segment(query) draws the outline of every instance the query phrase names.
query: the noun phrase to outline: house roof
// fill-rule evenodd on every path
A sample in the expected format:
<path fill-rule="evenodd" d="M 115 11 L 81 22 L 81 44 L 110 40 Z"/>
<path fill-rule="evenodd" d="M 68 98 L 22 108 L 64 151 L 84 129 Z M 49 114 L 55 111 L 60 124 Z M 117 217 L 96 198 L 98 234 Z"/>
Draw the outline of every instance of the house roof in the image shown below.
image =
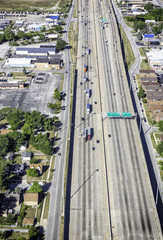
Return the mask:
<path fill-rule="evenodd" d="M 12 132 L 12 130 L 6 129 L 0 129 L 0 134 L 3 135 L 8 134 L 6 133 Z"/>
<path fill-rule="evenodd" d="M 163 87 L 159 85 L 147 85 L 143 88 L 145 88 L 145 90 L 153 90 L 161 92 L 160 91 L 162 92 L 163 91 Z"/>
<path fill-rule="evenodd" d="M 62 60 L 59 58 L 51 58 L 50 60 L 50 64 L 60 64 Z"/>
<path fill-rule="evenodd" d="M 23 225 L 33 225 L 34 223 L 34 218 L 24 218 L 23 221 Z"/>
<path fill-rule="evenodd" d="M 25 157 L 31 157 L 31 152 L 23 152 L 22 154 L 22 158 Z"/>
<path fill-rule="evenodd" d="M 42 172 L 43 166 L 42 164 L 30 164 L 29 167 L 32 168 L 38 169 L 41 173 Z"/>
<path fill-rule="evenodd" d="M 39 197 L 38 193 L 32 193 L 26 192 L 24 195 L 24 202 L 28 201 L 29 202 L 37 201 L 38 203 L 38 195 Z"/>
<path fill-rule="evenodd" d="M 151 73 L 155 73 L 155 71 L 153 70 L 139 70 L 140 73 L 149 73 L 147 74 Z"/>
<path fill-rule="evenodd" d="M 153 81 L 157 82 L 158 81 L 157 78 L 151 77 L 141 77 L 141 81 L 152 81 L 155 82 Z"/>
<path fill-rule="evenodd" d="M 155 95 L 156 96 L 152 95 L 146 97 L 150 100 L 156 100 L 160 101 L 163 100 L 163 96 L 159 96 Z"/>
<path fill-rule="evenodd" d="M 54 48 L 16 48 L 16 51 L 27 51 L 29 53 L 47 53 L 53 51 L 55 52 L 56 51 L 56 47 L 52 47 Z"/>

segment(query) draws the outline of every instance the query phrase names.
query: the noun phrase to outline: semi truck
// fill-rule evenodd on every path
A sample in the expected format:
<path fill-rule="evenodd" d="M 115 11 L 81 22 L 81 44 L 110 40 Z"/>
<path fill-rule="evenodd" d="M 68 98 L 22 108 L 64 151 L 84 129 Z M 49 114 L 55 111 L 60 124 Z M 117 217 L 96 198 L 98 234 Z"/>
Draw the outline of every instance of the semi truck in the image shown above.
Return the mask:
<path fill-rule="evenodd" d="M 84 65 L 84 72 L 88 71 L 87 70 L 87 67 L 85 63 Z"/>
<path fill-rule="evenodd" d="M 90 105 L 91 104 L 87 103 L 87 114 L 90 114 Z"/>

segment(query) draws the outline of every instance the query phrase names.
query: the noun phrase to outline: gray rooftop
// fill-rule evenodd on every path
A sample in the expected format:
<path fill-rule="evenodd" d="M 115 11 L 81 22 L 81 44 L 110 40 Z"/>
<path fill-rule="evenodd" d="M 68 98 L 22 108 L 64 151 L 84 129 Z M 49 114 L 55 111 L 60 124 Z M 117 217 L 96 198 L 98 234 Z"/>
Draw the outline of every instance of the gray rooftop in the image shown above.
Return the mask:
<path fill-rule="evenodd" d="M 50 51 L 55 51 L 56 49 L 56 47 L 52 47 L 54 48 L 16 48 L 16 51 L 28 51 L 28 53 L 48 53 Z"/>
<path fill-rule="evenodd" d="M 31 157 L 31 152 L 23 152 L 22 155 L 22 157 Z"/>

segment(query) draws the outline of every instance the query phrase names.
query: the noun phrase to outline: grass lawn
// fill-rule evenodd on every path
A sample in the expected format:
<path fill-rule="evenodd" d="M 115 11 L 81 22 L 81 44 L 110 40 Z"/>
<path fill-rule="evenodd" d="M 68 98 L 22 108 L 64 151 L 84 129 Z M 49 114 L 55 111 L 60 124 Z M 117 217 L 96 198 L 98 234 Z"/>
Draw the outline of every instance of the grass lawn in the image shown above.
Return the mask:
<path fill-rule="evenodd" d="M 45 205 L 44 212 L 43 219 L 47 219 L 48 218 L 48 214 L 50 201 L 50 193 L 47 193 Z"/>
<path fill-rule="evenodd" d="M 156 149 L 156 143 L 152 132 L 150 135 L 151 137 L 153 148 Z"/>
<path fill-rule="evenodd" d="M 8 124 L 8 121 L 5 119 L 4 119 L 0 121 L 0 124 L 4 125 Z"/>
<path fill-rule="evenodd" d="M 11 240 L 16 239 L 20 239 L 18 238 L 22 237 L 26 239 L 29 239 L 29 237 L 28 233 L 19 233 L 13 232 L 11 236 L 7 238 L 8 240 L 13 239 Z"/>
<path fill-rule="evenodd" d="M 42 213 L 43 201 L 41 201 L 38 207 L 37 212 L 37 222 L 40 222 L 41 214 Z"/>
<path fill-rule="evenodd" d="M 138 88 L 140 88 L 141 84 L 142 86 L 139 74 L 136 74 L 135 77 L 136 77 L 136 81 L 138 86 Z"/>
<path fill-rule="evenodd" d="M 124 20 L 127 25 L 128 26 L 132 28 L 134 27 L 134 22 L 130 21 L 127 21 L 125 17 Z"/>
<path fill-rule="evenodd" d="M 27 1 L 23 0 L 0 0 L 1 11 L 5 10 L 16 11 L 31 11 L 35 9 L 39 10 L 40 12 L 43 7 L 43 10 L 45 10 L 55 6 L 58 2 L 58 0 L 26 0 Z M 70 0 L 62 0 L 64 6 L 68 2 L 70 2 Z"/>
<path fill-rule="evenodd" d="M 146 63 L 146 59 L 142 59 L 141 65 L 140 66 L 141 70 L 151 70 L 151 68 L 148 63 L 147 61 Z"/>
<path fill-rule="evenodd" d="M 33 145 L 29 145 L 29 146 L 26 151 L 32 152 L 43 153 L 41 151 L 37 150 L 36 149 L 31 146 Z"/>
<path fill-rule="evenodd" d="M 144 57 L 146 57 L 145 48 L 138 48 L 141 56 Z"/>
<path fill-rule="evenodd" d="M 22 162 L 21 155 L 16 155 L 13 160 L 13 164 L 22 164 Z"/>
<path fill-rule="evenodd" d="M 52 161 L 50 172 L 49 176 L 49 180 L 48 178 L 47 180 L 51 181 L 53 176 L 54 170 L 55 160 L 55 156 L 53 156 Z"/>
<path fill-rule="evenodd" d="M 30 208 L 26 209 L 26 213 L 25 217 L 28 218 L 34 218 L 35 216 L 36 209 L 31 207 L 28 207 Z"/>
<path fill-rule="evenodd" d="M 71 58 L 75 65 L 76 62 L 77 48 L 78 32 L 78 30 L 76 22 L 72 21 L 74 22 L 71 22 L 68 34 L 69 41 L 69 45 L 73 47 L 70 50 Z"/>
<path fill-rule="evenodd" d="M 147 104 L 145 103 L 143 103 L 144 108 L 146 113 L 147 119 L 149 124 L 153 124 L 153 118 L 152 114 L 149 109 Z"/>
<path fill-rule="evenodd" d="M 133 53 L 131 45 L 127 37 L 126 36 L 126 35 L 124 31 L 120 25 L 120 30 L 121 36 L 123 43 L 125 61 L 127 65 L 129 71 L 130 68 L 133 64 L 135 60 L 134 53 Z"/>

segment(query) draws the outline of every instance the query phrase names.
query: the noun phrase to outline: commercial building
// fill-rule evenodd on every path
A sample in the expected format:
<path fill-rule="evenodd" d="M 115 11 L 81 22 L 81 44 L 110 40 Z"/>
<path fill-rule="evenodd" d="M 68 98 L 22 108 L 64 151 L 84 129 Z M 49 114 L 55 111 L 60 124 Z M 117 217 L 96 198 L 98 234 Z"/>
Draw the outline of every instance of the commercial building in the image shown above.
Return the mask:
<path fill-rule="evenodd" d="M 21 55 L 36 56 L 46 56 L 55 55 L 56 53 L 56 48 L 55 46 L 52 48 L 28 48 L 24 47 L 26 48 L 22 48 L 20 47 L 16 48 L 15 54 L 17 55 Z"/>

